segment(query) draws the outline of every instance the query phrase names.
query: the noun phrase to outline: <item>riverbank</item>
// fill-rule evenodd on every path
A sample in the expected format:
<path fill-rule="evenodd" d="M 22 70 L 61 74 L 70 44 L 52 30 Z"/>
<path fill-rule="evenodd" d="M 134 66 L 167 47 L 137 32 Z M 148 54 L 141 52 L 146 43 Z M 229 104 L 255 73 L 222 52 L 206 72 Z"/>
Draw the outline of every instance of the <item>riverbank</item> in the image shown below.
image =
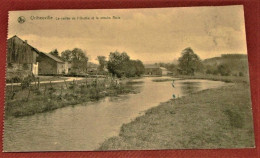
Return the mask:
<path fill-rule="evenodd" d="M 44 112 L 50 111 L 67 106 L 74 105 L 90 101 L 94 101 L 98 100 L 107 96 L 116 96 L 120 94 L 133 93 L 138 93 L 132 86 L 133 83 L 128 84 L 128 82 L 124 81 L 120 81 L 120 84 L 118 81 L 111 78 L 109 79 L 100 79 L 95 78 L 91 79 L 83 79 L 79 81 L 67 82 L 65 81 L 57 83 L 46 83 L 38 85 L 37 83 L 33 84 L 26 88 L 21 87 L 23 86 L 6 87 L 6 94 L 5 115 L 5 119 L 8 119 L 10 117 L 17 117 L 31 115 Z M 129 79 L 126 81 L 130 81 Z"/>
<path fill-rule="evenodd" d="M 229 148 L 235 148 L 254 147 L 254 141 L 252 115 L 250 93 L 249 84 L 246 78 L 238 78 L 234 79 L 226 78 L 215 78 L 215 80 L 226 80 L 234 83 L 234 84 L 214 89 L 205 90 L 163 103 L 158 106 L 146 111 L 145 115 L 139 117 L 127 124 L 122 125 L 119 136 L 110 138 L 103 143 L 98 150 L 128 150 L 161 149 L 178 149 Z"/>
<path fill-rule="evenodd" d="M 190 76 L 182 75 L 178 75 L 171 78 L 155 79 L 152 81 L 157 82 L 164 82 L 176 80 L 193 79 L 203 79 L 207 80 L 220 81 L 228 83 L 249 83 L 248 76 L 247 77 L 241 76 L 226 76 L 210 75 L 198 75 Z"/>

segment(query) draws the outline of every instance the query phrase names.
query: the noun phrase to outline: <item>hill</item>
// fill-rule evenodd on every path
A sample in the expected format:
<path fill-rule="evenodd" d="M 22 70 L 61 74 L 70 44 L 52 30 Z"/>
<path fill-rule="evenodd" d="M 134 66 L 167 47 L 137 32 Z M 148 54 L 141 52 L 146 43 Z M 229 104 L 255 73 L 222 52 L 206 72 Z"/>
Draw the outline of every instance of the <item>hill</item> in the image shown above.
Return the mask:
<path fill-rule="evenodd" d="M 209 58 L 202 61 L 206 70 L 205 71 L 210 74 L 213 73 L 211 74 L 217 73 L 216 70 L 221 66 L 228 70 L 229 71 L 231 75 L 244 75 L 248 74 L 248 56 L 245 54 L 223 54 L 219 57 Z"/>

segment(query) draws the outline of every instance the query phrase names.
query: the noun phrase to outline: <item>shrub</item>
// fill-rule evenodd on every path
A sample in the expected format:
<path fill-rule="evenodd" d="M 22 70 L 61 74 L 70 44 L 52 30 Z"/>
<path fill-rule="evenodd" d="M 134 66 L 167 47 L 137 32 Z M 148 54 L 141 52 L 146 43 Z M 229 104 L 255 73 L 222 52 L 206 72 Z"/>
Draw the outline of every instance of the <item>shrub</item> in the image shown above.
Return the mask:
<path fill-rule="evenodd" d="M 239 72 L 239 76 L 242 76 L 240 77 L 244 76 L 244 73 L 243 72 Z"/>
<path fill-rule="evenodd" d="M 228 66 L 226 65 L 219 65 L 218 67 L 218 71 L 221 75 L 222 76 L 229 76 L 231 72 Z"/>
<path fill-rule="evenodd" d="M 29 69 L 28 64 L 23 64 L 23 70 L 28 70 Z"/>
<path fill-rule="evenodd" d="M 8 63 L 7 68 L 13 69 L 11 68 L 13 68 L 13 64 L 12 63 Z"/>
<path fill-rule="evenodd" d="M 34 80 L 34 77 L 29 75 L 29 76 L 26 77 L 22 80 L 21 85 L 22 89 L 28 88 L 33 80 Z"/>

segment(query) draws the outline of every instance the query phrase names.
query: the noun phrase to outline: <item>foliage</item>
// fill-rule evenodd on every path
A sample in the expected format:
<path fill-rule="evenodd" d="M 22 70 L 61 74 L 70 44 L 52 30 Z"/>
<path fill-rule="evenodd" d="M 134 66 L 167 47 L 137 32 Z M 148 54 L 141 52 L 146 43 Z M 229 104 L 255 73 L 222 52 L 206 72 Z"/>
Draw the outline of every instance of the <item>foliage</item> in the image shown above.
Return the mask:
<path fill-rule="evenodd" d="M 11 68 L 13 68 L 13 64 L 12 63 L 8 63 L 7 68 L 13 69 Z"/>
<path fill-rule="evenodd" d="M 248 75 L 248 59 L 246 54 L 222 54 L 221 57 L 217 57 L 206 59 L 203 62 L 205 69 L 206 73 L 209 74 L 220 75 L 225 76 L 230 75 L 237 76 L 241 76 Z"/>
<path fill-rule="evenodd" d="M 55 49 L 48 54 L 50 54 L 54 56 L 59 57 L 59 51 L 58 53 L 57 49 Z"/>
<path fill-rule="evenodd" d="M 217 68 L 218 67 L 214 66 L 207 65 L 206 74 L 210 74 L 217 75 L 219 73 Z"/>
<path fill-rule="evenodd" d="M 216 68 L 218 68 L 218 71 L 221 76 L 229 76 L 231 72 L 228 66 L 226 65 L 220 65 Z"/>
<path fill-rule="evenodd" d="M 244 76 L 244 73 L 243 72 L 239 72 L 239 76 L 242 76 L 240 77 Z"/>
<path fill-rule="evenodd" d="M 5 117 L 7 118 L 11 116 L 20 117 L 18 116 L 32 115 L 36 113 L 39 113 L 52 110 L 66 106 L 74 105 L 92 100 L 92 101 L 97 100 L 103 97 L 108 96 L 115 96 L 119 94 L 123 94 L 127 93 L 134 92 L 134 88 L 130 85 L 120 82 L 116 79 L 109 77 L 103 79 L 93 79 L 75 82 L 45 84 L 38 87 L 31 85 L 30 90 L 30 100 L 25 100 L 28 96 L 28 87 L 23 89 L 19 87 L 14 87 L 14 90 L 9 87 L 6 93 L 7 95 L 5 112 Z M 28 84 L 33 81 L 33 76 L 28 76 L 25 80 Z M 10 99 L 14 93 L 9 93 L 15 91 L 15 99 Z M 66 86 L 63 85 L 66 84 Z"/>
<path fill-rule="evenodd" d="M 21 85 L 22 89 L 25 89 L 29 87 L 32 81 L 34 81 L 35 78 L 33 78 L 35 77 L 30 75 L 26 77 L 22 80 Z"/>
<path fill-rule="evenodd" d="M 143 74 L 144 72 L 144 67 L 143 63 L 139 60 L 130 60 L 130 57 L 125 52 L 121 53 L 117 52 L 111 52 L 109 56 L 109 60 L 107 64 L 108 71 L 114 75 L 120 78 L 123 77 L 130 77 L 139 76 Z"/>
<path fill-rule="evenodd" d="M 105 56 L 97 56 L 97 59 L 99 63 L 99 71 L 104 71 L 104 69 L 107 63 L 106 58 Z"/>
<path fill-rule="evenodd" d="M 180 73 L 184 75 L 194 75 L 195 72 L 201 70 L 202 66 L 202 64 L 200 59 L 198 55 L 194 53 L 194 51 L 189 47 L 187 48 L 182 51 L 182 55 L 178 60 L 179 64 L 178 66 L 180 69 Z"/>
<path fill-rule="evenodd" d="M 70 54 L 72 54 L 71 50 L 66 50 L 61 53 L 61 57 L 64 61 L 71 62 L 72 60 L 71 61 L 72 55 Z"/>
<path fill-rule="evenodd" d="M 88 57 L 86 56 L 86 52 L 81 49 L 77 48 L 75 48 L 71 51 L 72 50 L 66 50 L 61 53 L 61 58 L 66 61 L 72 64 L 72 71 L 76 72 L 77 73 L 84 72 L 88 71 L 87 70 Z"/>
<path fill-rule="evenodd" d="M 28 64 L 24 63 L 23 66 L 22 64 L 23 70 L 28 70 L 29 68 Z"/>

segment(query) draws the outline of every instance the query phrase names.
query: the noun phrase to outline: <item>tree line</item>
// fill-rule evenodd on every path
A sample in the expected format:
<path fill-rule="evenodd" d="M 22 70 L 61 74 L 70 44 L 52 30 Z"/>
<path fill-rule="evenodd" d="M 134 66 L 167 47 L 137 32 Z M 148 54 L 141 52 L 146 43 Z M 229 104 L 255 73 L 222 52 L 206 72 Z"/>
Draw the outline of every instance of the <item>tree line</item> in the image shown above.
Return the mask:
<path fill-rule="evenodd" d="M 175 74 L 188 75 L 195 75 L 195 73 L 200 73 L 217 75 L 226 76 L 232 75 L 232 68 L 238 66 L 234 65 L 223 63 L 216 65 L 210 65 L 203 63 L 199 56 L 194 52 L 192 48 L 189 47 L 184 49 L 181 53 L 181 57 L 178 58 L 177 64 L 173 63 L 154 63 L 157 65 L 166 69 L 171 72 L 175 72 Z M 106 72 L 110 73 L 114 76 L 121 78 L 122 77 L 131 77 L 140 76 L 145 73 L 145 68 L 143 63 L 139 60 L 132 60 L 129 55 L 125 52 L 120 52 L 116 51 L 114 52 L 110 52 L 108 60 L 106 56 L 97 56 L 97 60 L 99 63 L 97 70 L 99 72 Z M 86 52 L 79 48 L 75 48 L 72 50 L 66 50 L 62 52 L 60 57 L 57 48 L 49 53 L 71 64 L 71 72 L 78 74 L 81 73 L 87 73 L 88 67 L 88 62 L 89 58 L 87 57 Z M 221 58 L 227 58 L 234 57 L 239 58 L 243 57 L 243 55 L 233 54 L 229 55 L 224 53 Z M 243 76 L 245 72 L 240 69 L 247 69 L 247 65 L 243 65 L 243 67 L 238 67 L 236 71 L 238 71 L 237 75 Z M 232 61 L 228 62 L 232 64 Z"/>
<path fill-rule="evenodd" d="M 99 72 L 103 72 L 107 70 L 110 73 L 114 76 L 121 78 L 122 77 L 130 77 L 141 76 L 145 71 L 144 65 L 143 65 L 142 61 L 138 60 L 134 60 L 130 59 L 130 56 L 125 52 L 119 53 L 121 52 L 116 51 L 114 52 L 110 52 L 109 58 L 108 59 L 104 56 L 97 56 L 97 59 L 96 59 L 99 63 L 98 70 Z M 62 60 L 71 64 L 71 72 L 78 74 L 79 73 L 87 73 L 88 66 L 88 62 L 89 58 L 87 57 L 86 52 L 81 49 L 77 48 L 72 49 L 74 50 L 66 50 L 62 52 L 60 57 L 59 53 L 56 49 L 48 53 L 59 58 Z"/>
<path fill-rule="evenodd" d="M 222 61 L 220 62 L 211 64 L 203 62 L 198 55 L 194 52 L 192 48 L 189 47 L 184 49 L 181 53 L 181 57 L 178 58 L 178 62 L 177 64 L 169 63 L 157 63 L 159 66 L 167 68 L 167 70 L 171 71 L 171 72 L 175 71 L 175 74 L 188 75 L 195 75 L 195 73 L 210 74 L 215 75 L 228 76 L 232 75 L 237 76 L 244 76 L 246 72 L 247 73 L 248 69 L 247 60 L 247 56 L 243 54 L 222 54 L 221 57 L 210 58 L 215 60 Z"/>

